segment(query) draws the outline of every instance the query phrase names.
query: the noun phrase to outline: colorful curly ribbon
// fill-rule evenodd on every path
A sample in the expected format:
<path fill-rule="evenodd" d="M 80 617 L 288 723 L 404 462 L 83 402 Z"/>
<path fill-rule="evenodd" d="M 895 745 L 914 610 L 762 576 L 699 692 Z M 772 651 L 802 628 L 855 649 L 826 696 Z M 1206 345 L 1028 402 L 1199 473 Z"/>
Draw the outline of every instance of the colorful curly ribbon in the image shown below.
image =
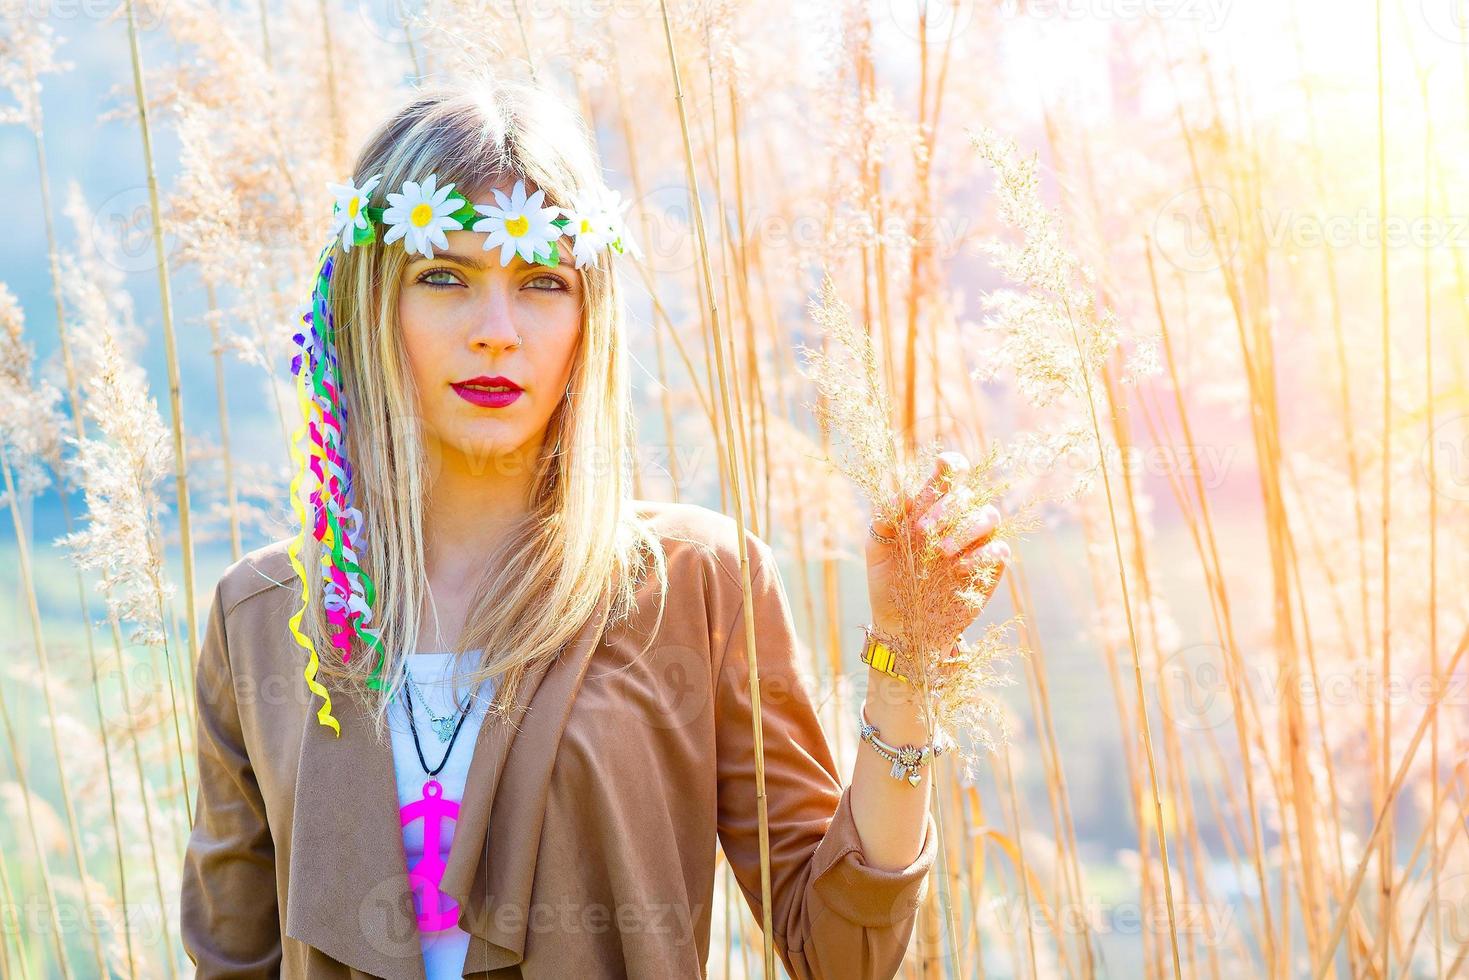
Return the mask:
<path fill-rule="evenodd" d="M 340 723 L 332 716 L 329 692 L 317 679 L 321 661 L 312 641 L 299 628 L 310 601 L 305 568 L 299 557 L 308 528 L 322 546 L 322 606 L 333 629 L 331 643 L 349 663 L 354 637 L 378 655 L 367 683 L 370 688 L 381 691 L 388 686 L 382 676 L 385 654 L 377 631 L 370 628 L 377 588 L 358 562 L 358 551 L 364 531 L 362 512 L 352 505 L 353 473 L 345 448 L 345 427 L 348 417 L 336 348 L 334 323 L 328 301 L 334 261 L 332 242 L 320 254 L 310 308 L 301 315 L 301 328 L 292 338 L 301 350 L 292 359 L 301 424 L 292 435 L 291 453 L 296 470 L 291 483 L 292 503 L 300 531 L 288 547 L 289 558 L 302 583 L 301 608 L 289 619 L 292 636 L 309 654 L 304 674 L 308 689 L 324 700 L 317 713 L 318 722 L 340 735 Z M 308 515 L 300 490 L 307 480 L 311 510 Z"/>
<path fill-rule="evenodd" d="M 300 625 L 310 600 L 306 569 L 300 559 L 300 550 L 305 541 L 306 525 L 306 514 L 301 495 L 302 477 L 306 471 L 305 458 L 299 447 L 308 425 L 311 405 L 306 399 L 304 374 L 296 371 L 296 385 L 298 404 L 302 409 L 302 421 L 291 438 L 291 452 L 296 471 L 291 481 L 290 490 L 294 511 L 300 530 L 287 548 L 288 556 L 301 584 L 301 607 L 289 620 L 290 630 L 297 643 L 308 652 L 308 661 L 304 674 L 308 688 L 324 700 L 317 713 L 318 722 L 331 729 L 340 737 L 340 724 L 331 713 L 331 700 L 329 692 L 317 679 L 320 661 L 312 640 L 301 631 Z"/>

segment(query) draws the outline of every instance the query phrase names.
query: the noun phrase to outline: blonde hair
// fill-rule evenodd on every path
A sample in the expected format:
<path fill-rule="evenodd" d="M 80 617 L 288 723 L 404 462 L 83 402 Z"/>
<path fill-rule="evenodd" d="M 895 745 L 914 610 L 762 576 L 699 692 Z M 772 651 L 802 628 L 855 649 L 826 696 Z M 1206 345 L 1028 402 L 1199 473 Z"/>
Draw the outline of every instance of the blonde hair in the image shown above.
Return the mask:
<path fill-rule="evenodd" d="M 523 674 L 544 660 L 552 660 L 608 598 L 607 616 L 599 630 L 631 613 L 643 572 L 654 571 L 661 600 L 667 593 L 666 559 L 658 538 L 631 507 L 631 460 L 635 429 L 631 408 L 623 306 L 608 250 L 582 270 L 585 301 L 568 391 L 548 420 L 526 515 L 491 557 L 454 649 L 456 669 L 477 689 L 480 680 L 500 677 L 490 710 L 503 715 L 513 708 Z M 371 628 L 379 630 L 384 654 L 382 681 L 393 694 L 402 687 L 401 662 L 415 647 L 428 591 L 423 526 L 430 473 L 398 318 L 399 285 L 410 256 L 401 244 L 378 243 L 338 252 L 331 295 L 345 400 L 347 455 L 354 465 L 355 503 L 364 513 L 358 559 L 378 589 Z M 547 89 L 535 85 L 485 76 L 418 94 L 380 124 L 367 140 L 352 171 L 358 186 L 375 173 L 384 175 L 370 203 L 381 207 L 388 191 L 433 173 L 463 193 L 516 178 L 546 192 L 547 204 L 569 205 L 576 193 L 602 186 L 601 168 L 581 117 Z M 335 656 L 322 603 L 314 601 L 302 625 L 322 656 L 321 678 L 346 678 L 350 691 L 371 706 L 379 739 L 386 736 L 387 697 L 373 697 L 366 683 L 378 657 L 360 641 L 354 641 L 349 662 Z M 312 596 L 320 596 L 320 545 L 309 535 L 303 556 Z M 483 648 L 474 669 L 465 670 L 464 653 Z"/>

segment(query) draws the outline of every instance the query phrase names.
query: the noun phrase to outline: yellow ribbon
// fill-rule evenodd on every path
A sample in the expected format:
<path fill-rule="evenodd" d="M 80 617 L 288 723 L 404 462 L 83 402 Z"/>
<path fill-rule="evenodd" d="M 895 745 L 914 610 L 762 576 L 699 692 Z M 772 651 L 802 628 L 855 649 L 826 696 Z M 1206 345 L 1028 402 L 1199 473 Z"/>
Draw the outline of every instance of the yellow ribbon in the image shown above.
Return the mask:
<path fill-rule="evenodd" d="M 293 507 L 300 529 L 287 548 L 289 559 L 301 582 L 301 608 L 289 619 L 289 627 L 296 641 L 309 655 L 304 677 L 308 688 L 324 701 L 316 713 L 319 724 L 331 728 L 339 738 L 341 731 L 340 723 L 331 713 L 330 691 L 316 679 L 321 664 L 318 654 L 310 638 L 301 631 L 300 624 L 310 601 L 310 593 L 306 571 L 300 559 L 300 551 L 305 541 L 308 520 L 301 494 L 301 479 L 308 469 L 305 456 L 299 447 L 306 436 L 308 423 L 314 421 L 321 423 L 321 408 L 306 396 L 305 383 L 310 361 L 304 360 L 296 378 L 296 393 L 302 422 L 292 435 L 291 452 L 295 473 L 289 486 Z M 320 356 L 320 352 L 313 350 L 310 356 Z M 303 350 L 302 357 L 307 359 L 307 352 Z"/>

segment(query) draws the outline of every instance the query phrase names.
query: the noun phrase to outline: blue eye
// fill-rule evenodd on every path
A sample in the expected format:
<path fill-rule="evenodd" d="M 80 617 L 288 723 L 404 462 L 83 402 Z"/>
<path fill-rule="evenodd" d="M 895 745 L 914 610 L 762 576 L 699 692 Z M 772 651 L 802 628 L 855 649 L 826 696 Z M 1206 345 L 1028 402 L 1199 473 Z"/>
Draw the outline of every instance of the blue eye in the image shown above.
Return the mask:
<path fill-rule="evenodd" d="M 446 268 L 439 268 L 426 271 L 416 281 L 436 289 L 451 288 L 462 285 L 452 271 Z M 450 282 L 435 282 L 429 281 L 429 276 L 446 275 L 454 279 Z"/>

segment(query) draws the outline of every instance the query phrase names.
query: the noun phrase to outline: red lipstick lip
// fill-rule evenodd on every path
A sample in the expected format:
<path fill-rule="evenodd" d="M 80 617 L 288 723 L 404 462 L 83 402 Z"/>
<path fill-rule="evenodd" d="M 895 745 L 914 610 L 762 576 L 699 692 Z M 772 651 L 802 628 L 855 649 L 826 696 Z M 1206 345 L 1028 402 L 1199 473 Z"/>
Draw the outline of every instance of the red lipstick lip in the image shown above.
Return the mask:
<path fill-rule="evenodd" d="M 498 376 L 492 377 L 480 376 L 451 384 L 456 393 L 467 401 L 478 406 L 495 408 L 506 407 L 518 399 L 524 391 L 511 380 Z M 482 387 L 472 386 L 506 386 L 512 390 L 506 391 L 489 391 Z"/>
<path fill-rule="evenodd" d="M 494 386 L 502 386 L 520 390 L 520 386 L 511 380 L 502 376 L 478 376 L 452 383 L 456 388 L 465 385 Z"/>

